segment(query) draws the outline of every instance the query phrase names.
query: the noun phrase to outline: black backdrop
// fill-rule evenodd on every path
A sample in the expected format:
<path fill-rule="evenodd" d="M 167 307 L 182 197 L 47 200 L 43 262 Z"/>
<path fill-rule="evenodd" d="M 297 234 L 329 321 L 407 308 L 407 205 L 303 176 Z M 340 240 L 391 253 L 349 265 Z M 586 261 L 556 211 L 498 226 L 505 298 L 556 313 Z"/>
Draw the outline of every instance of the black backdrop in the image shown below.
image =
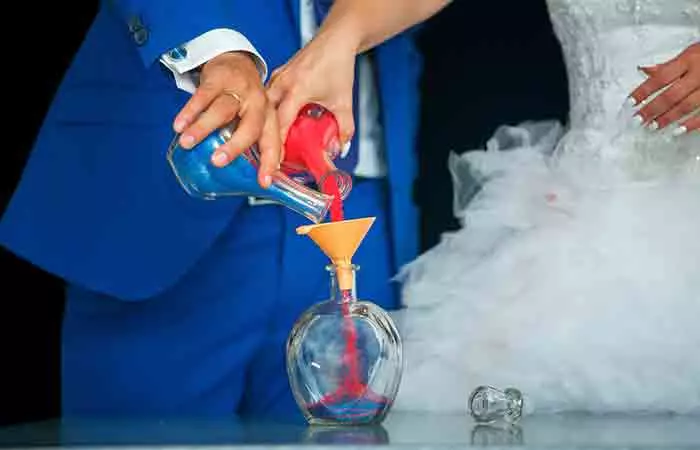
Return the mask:
<path fill-rule="evenodd" d="M 421 87 L 423 102 L 419 142 L 420 174 L 416 189 L 416 200 L 421 210 L 422 245 L 424 249 L 434 245 L 444 231 L 456 228 L 457 224 L 452 214 L 452 187 L 447 165 L 449 151 L 461 152 L 483 147 L 499 124 L 516 124 L 520 121 L 555 118 L 565 122 L 568 109 L 567 80 L 560 50 L 549 21 L 545 0 L 462 0 L 455 2 L 427 24 L 419 42 L 425 61 L 424 76 Z"/>
<path fill-rule="evenodd" d="M 564 121 L 567 108 L 566 77 L 557 43 L 551 31 L 544 0 L 472 0 L 456 2 L 425 25 L 419 43 L 425 59 L 425 73 L 421 87 L 423 102 L 419 140 L 420 160 L 420 177 L 414 195 L 421 210 L 422 248 L 428 248 L 437 242 L 442 232 L 457 227 L 452 215 L 451 185 L 446 163 L 449 151 L 459 152 L 481 146 L 500 123 L 516 123 L 524 119 L 558 118 Z M 53 417 L 59 414 L 60 324 L 62 308 L 62 285 L 59 281 L 0 249 L 0 265 L 3 283 L 0 293 L 0 424 Z M 3 210 L 19 178 L 35 135 L 56 88 L 96 11 L 98 1 L 19 3 L 12 17 L 22 31 L 4 38 L 5 84 L 4 106 L 11 119 L 5 123 L 5 136 L 11 139 L 3 148 L 1 203 Z"/>
<path fill-rule="evenodd" d="M 1 197 L 3 210 L 18 180 L 36 134 L 56 88 L 74 53 L 77 49 L 97 9 L 98 1 L 44 2 L 12 2 L 12 12 L 6 8 L 3 42 L 3 107 L 5 114 L 4 133 L 9 140 L 2 147 Z M 62 307 L 62 288 L 60 282 L 0 249 L 0 268 L 2 275 L 0 311 L 0 424 L 57 416 L 59 409 L 60 322 Z"/>

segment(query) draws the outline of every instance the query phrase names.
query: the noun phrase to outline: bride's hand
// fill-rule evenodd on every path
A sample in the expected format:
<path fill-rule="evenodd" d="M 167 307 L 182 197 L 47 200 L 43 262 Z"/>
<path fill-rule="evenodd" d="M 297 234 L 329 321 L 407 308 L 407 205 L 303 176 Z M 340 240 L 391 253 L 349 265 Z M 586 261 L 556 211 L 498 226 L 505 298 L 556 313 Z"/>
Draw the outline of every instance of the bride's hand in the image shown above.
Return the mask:
<path fill-rule="evenodd" d="M 693 115 L 679 124 L 676 133 L 681 134 L 695 130 L 700 130 L 700 42 L 690 46 L 677 56 L 669 61 L 655 66 L 639 68 L 650 77 L 630 95 L 637 105 L 642 103 L 655 93 L 667 87 L 667 89 L 640 109 L 637 114 L 650 129 L 663 129 L 691 114 Z"/>
<path fill-rule="evenodd" d="M 300 110 L 305 104 L 314 103 L 321 105 L 333 113 L 338 122 L 341 144 L 349 142 L 354 132 L 353 108 L 353 90 L 355 62 L 358 45 L 352 40 L 353 33 L 330 31 L 326 33 L 320 33 L 285 64 L 274 71 L 268 84 L 267 93 L 268 99 L 273 106 L 277 108 L 277 113 L 281 140 L 285 142 L 288 130 Z"/>

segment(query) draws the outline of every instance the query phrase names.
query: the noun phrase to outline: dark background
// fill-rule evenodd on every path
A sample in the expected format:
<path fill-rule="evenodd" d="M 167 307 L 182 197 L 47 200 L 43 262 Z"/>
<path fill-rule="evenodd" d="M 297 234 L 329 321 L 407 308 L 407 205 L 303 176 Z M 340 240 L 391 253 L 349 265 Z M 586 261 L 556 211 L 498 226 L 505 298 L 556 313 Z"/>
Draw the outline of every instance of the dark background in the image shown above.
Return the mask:
<path fill-rule="evenodd" d="M 565 121 L 568 107 L 565 73 L 558 44 L 552 33 L 544 0 L 457 1 L 425 25 L 418 42 L 424 55 L 425 69 L 421 88 L 423 99 L 419 140 L 420 178 L 414 193 L 421 212 L 422 248 L 426 249 L 439 241 L 440 234 L 457 226 L 452 214 L 451 182 L 446 164 L 449 151 L 460 152 L 482 147 L 498 125 L 530 119 L 558 118 Z M 0 249 L 0 267 L 3 283 L 0 294 L 0 424 L 56 417 L 59 413 L 60 327 L 63 299 L 61 282 Z M 11 118 L 5 125 L 4 137 L 10 137 L 9 145 L 3 146 L 1 204 L 3 211 L 19 178 L 35 136 L 56 89 L 97 10 L 97 1 L 25 3 L 13 13 L 14 21 L 24 31 L 4 39 L 5 82 L 4 109 Z"/>

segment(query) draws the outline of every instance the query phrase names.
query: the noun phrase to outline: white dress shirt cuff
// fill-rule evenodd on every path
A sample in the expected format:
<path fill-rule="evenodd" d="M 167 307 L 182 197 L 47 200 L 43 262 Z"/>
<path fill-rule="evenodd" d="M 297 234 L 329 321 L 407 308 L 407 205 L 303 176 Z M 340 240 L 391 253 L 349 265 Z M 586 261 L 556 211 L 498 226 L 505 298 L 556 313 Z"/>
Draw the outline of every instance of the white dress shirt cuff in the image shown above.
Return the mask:
<path fill-rule="evenodd" d="M 198 83 L 198 71 L 195 70 L 208 61 L 223 53 L 237 51 L 249 52 L 255 61 L 263 81 L 267 78 L 268 70 L 266 62 L 251 43 L 243 34 L 231 29 L 220 28 L 209 31 L 182 45 L 163 54 L 160 59 L 161 63 L 167 67 L 173 74 L 176 84 L 179 88 L 193 94 Z"/>

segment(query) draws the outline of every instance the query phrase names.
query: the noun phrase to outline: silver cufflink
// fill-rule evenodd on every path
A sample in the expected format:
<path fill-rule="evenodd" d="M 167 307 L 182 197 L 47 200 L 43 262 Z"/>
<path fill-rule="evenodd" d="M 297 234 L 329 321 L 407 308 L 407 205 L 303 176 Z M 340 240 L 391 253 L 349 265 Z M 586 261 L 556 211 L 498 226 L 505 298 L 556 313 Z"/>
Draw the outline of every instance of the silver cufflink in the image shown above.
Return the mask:
<path fill-rule="evenodd" d="M 182 47 L 176 47 L 168 52 L 167 57 L 168 55 L 168 58 L 175 62 L 183 60 L 187 57 L 187 52 L 186 48 Z"/>

